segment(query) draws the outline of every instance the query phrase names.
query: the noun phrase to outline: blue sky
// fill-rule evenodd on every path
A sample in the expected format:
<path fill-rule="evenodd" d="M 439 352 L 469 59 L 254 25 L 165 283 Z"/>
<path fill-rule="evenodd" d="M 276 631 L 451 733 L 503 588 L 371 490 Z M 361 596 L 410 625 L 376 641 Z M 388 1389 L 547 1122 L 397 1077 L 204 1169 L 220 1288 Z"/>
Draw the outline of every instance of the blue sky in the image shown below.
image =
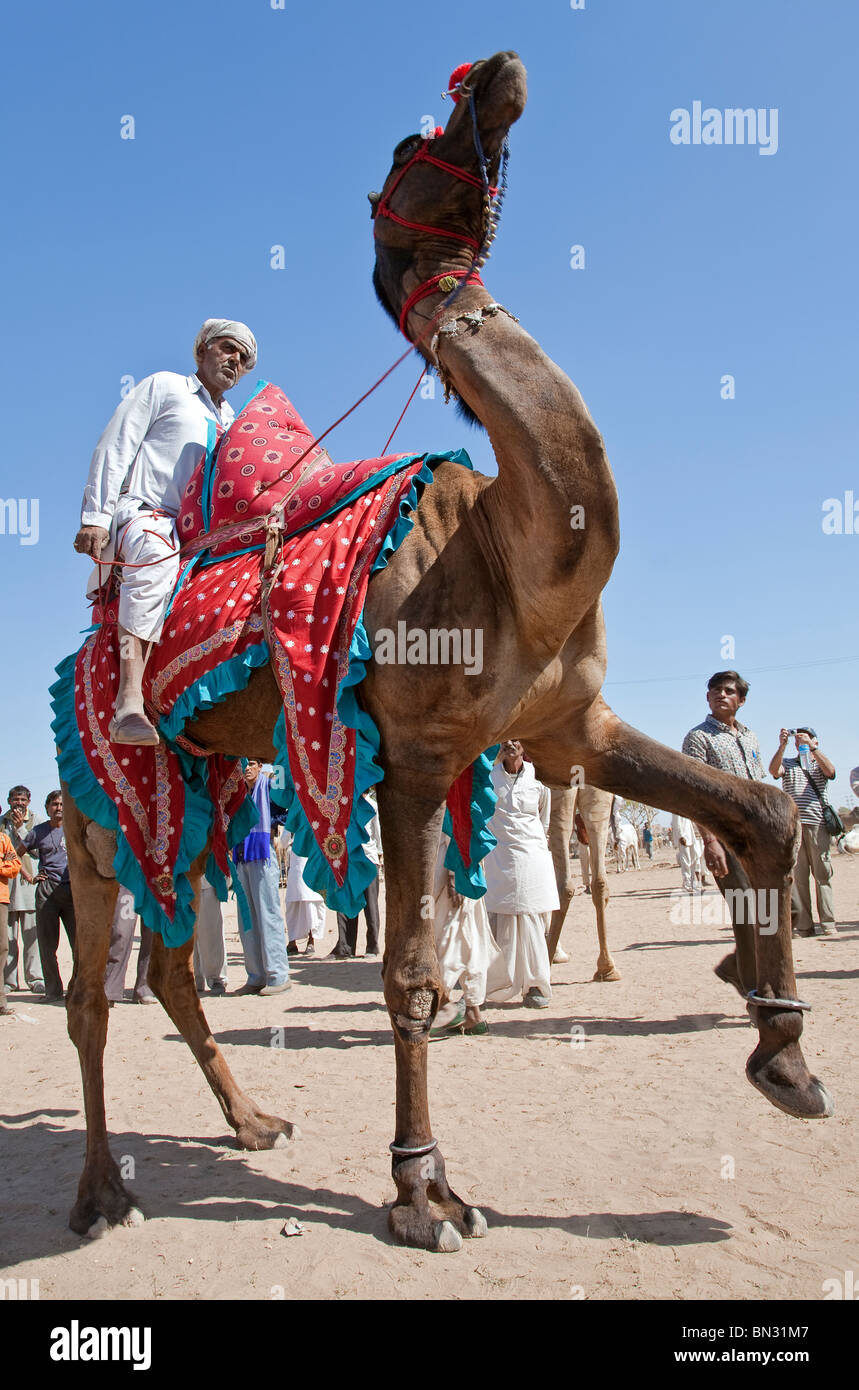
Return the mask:
<path fill-rule="evenodd" d="M 90 454 L 119 397 L 121 377 L 192 368 L 191 343 L 203 318 L 224 315 L 249 321 L 260 342 L 259 373 L 283 386 L 314 429 L 325 429 L 401 351 L 396 332 L 374 302 L 367 190 L 381 186 L 397 140 L 448 113 L 440 94 L 454 65 L 514 47 L 529 69 L 530 104 L 512 134 L 510 189 L 486 283 L 577 382 L 604 436 L 620 490 L 622 550 L 605 597 L 609 650 L 606 696 L 624 718 L 673 746 L 703 717 L 706 676 L 735 665 L 753 685 L 744 713 L 770 758 L 780 724 L 813 723 L 838 770 L 835 802 L 851 801 L 846 773 L 859 762 L 855 692 L 859 663 L 855 600 L 859 534 L 823 534 L 823 501 L 858 492 L 857 421 L 855 82 L 856 12 L 844 3 L 789 7 L 774 0 L 727 0 L 718 6 L 588 0 L 575 12 L 566 0 L 402 3 L 286 0 L 149 0 L 145 7 L 91 0 L 85 8 L 50 1 L 6 17 L 8 64 L 2 97 L 8 215 L 2 233 L 8 284 L 2 498 L 39 499 L 39 542 L 0 535 L 7 646 L 0 790 L 24 780 L 40 800 L 56 780 L 47 692 L 54 668 L 89 621 L 82 594 L 88 565 L 71 550 Z M 672 145 L 670 113 L 699 99 L 705 107 L 778 109 L 778 152 L 766 157 L 754 146 Z M 329 442 L 335 458 L 379 453 L 418 373 L 411 359 Z M 486 437 L 468 430 L 440 399 L 415 401 L 395 441 L 400 449 L 468 448 L 478 469 L 495 471 Z M 585 246 L 585 269 L 570 269 L 571 245 Z M 284 245 L 286 270 L 270 268 L 273 245 Z M 121 117 L 134 116 L 135 139 L 120 139 Z M 723 375 L 735 377 L 735 400 L 720 397 Z M 720 656 L 724 636 L 734 640 L 734 660 Z"/>

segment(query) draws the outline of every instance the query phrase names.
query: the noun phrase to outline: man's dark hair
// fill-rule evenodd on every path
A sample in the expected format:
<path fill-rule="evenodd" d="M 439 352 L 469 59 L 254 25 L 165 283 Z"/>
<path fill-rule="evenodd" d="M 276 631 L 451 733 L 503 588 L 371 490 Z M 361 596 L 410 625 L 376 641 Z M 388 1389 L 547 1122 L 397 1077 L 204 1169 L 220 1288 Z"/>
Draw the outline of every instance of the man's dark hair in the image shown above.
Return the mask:
<path fill-rule="evenodd" d="M 712 690 L 727 681 L 733 681 L 736 685 L 738 691 L 742 699 L 745 699 L 749 690 L 749 683 L 742 678 L 736 671 L 732 670 L 716 672 L 710 679 L 707 687 L 708 691 Z"/>
<path fill-rule="evenodd" d="M 48 794 L 45 800 L 45 808 L 46 810 L 51 803 L 58 798 L 62 799 L 62 793 L 61 789 L 56 789 Z"/>
<path fill-rule="evenodd" d="M 30 789 L 22 784 L 19 784 L 14 786 L 9 790 L 7 799 L 11 799 L 12 796 L 21 793 L 25 794 L 29 800 L 31 796 Z"/>

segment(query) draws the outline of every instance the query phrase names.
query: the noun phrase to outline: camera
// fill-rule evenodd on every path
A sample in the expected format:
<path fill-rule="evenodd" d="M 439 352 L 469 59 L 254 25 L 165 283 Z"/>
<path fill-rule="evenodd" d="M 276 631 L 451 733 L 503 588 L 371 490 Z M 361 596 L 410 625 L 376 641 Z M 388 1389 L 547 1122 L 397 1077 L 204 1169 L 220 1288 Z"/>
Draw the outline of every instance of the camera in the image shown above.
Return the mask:
<path fill-rule="evenodd" d="M 798 730 L 794 729 L 787 729 L 786 731 L 789 737 L 790 736 L 795 736 Z"/>

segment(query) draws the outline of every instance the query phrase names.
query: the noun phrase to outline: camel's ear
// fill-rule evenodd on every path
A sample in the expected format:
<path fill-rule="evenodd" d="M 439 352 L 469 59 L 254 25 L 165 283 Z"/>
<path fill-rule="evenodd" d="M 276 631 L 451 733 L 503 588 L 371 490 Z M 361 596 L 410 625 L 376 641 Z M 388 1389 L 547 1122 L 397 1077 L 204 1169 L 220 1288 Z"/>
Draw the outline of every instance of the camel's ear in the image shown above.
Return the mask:
<path fill-rule="evenodd" d="M 375 218 L 378 206 L 382 196 L 380 192 L 370 191 L 367 196 L 371 206 L 371 220 Z"/>

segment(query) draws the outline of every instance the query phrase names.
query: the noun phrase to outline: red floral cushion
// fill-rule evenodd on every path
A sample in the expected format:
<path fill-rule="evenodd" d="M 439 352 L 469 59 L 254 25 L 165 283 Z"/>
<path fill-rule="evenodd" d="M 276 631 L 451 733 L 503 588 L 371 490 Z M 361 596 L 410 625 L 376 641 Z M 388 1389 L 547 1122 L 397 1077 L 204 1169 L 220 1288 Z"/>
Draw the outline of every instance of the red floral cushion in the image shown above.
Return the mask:
<path fill-rule="evenodd" d="M 207 458 L 197 467 L 185 491 L 177 522 L 180 545 L 224 524 L 266 515 L 274 503 L 286 496 L 308 464 L 325 451 L 317 447 L 304 454 L 314 437 L 282 390 L 266 382 L 219 437 L 212 458 Z M 260 530 L 239 534 L 211 547 L 211 555 L 225 554 L 263 539 Z M 203 506 L 207 491 L 210 495 L 209 526 L 205 525 Z M 267 484 L 277 481 L 282 485 L 263 491 Z M 294 472 L 294 465 L 304 453 L 299 470 Z M 206 485 L 211 471 L 211 487 Z"/>

